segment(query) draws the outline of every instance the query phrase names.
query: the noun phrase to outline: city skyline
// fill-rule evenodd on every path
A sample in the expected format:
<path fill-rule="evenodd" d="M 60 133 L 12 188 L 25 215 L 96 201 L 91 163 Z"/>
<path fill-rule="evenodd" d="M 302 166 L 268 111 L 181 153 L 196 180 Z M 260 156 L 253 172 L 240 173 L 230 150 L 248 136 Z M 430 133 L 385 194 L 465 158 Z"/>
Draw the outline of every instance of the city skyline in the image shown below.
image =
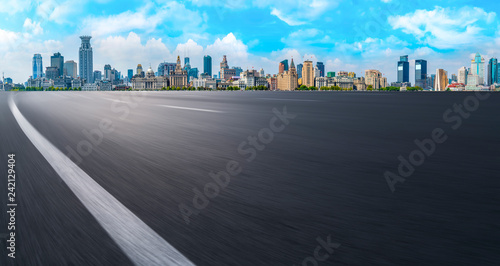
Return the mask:
<path fill-rule="evenodd" d="M 93 36 L 94 60 L 94 70 L 102 70 L 105 64 L 110 64 L 123 73 L 139 64 L 156 66 L 161 62 L 175 62 L 177 55 L 191 58 L 191 65 L 203 69 L 203 55 L 210 54 L 214 63 L 221 61 L 224 54 L 243 69 L 264 69 L 266 73 L 277 73 L 277 64 L 283 60 L 294 58 L 297 64 L 306 59 L 324 63 L 326 71 L 352 71 L 361 77 L 366 69 L 378 69 L 391 81 L 397 81 L 393 58 L 409 54 L 410 69 L 414 69 L 415 59 L 427 59 L 429 72 L 439 68 L 455 74 L 477 51 L 487 59 L 500 55 L 498 44 L 499 21 L 495 11 L 500 4 L 483 1 L 463 2 L 441 1 L 437 7 L 434 2 L 424 1 L 414 4 L 397 1 L 293 1 L 281 4 L 277 1 L 224 3 L 219 1 L 206 2 L 202 1 L 156 1 L 119 3 L 115 1 L 78 1 L 67 0 L 58 2 L 52 1 L 24 1 L 6 4 L 0 11 L 5 15 L 0 19 L 0 69 L 17 82 L 25 81 L 29 77 L 30 61 L 35 53 L 41 54 L 47 67 L 47 57 L 58 51 L 67 59 L 78 61 L 79 35 L 89 35 Z M 410 81 L 414 82 L 414 71 L 410 71 Z"/>

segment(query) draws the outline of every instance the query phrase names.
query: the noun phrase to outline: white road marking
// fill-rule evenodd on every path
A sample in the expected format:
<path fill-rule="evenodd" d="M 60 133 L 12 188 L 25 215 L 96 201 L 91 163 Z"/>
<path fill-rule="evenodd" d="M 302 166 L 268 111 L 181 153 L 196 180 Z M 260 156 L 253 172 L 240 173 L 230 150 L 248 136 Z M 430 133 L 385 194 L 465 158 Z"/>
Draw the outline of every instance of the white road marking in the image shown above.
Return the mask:
<path fill-rule="evenodd" d="M 187 110 L 196 111 L 206 112 L 219 113 L 223 113 L 225 112 L 215 110 L 205 109 L 194 108 L 184 107 L 177 106 L 165 105 L 157 105 L 159 106 L 168 108 L 177 109 Z"/>
<path fill-rule="evenodd" d="M 318 100 L 299 99 L 292 99 L 276 98 L 257 98 L 263 100 L 268 100 L 285 101 L 296 101 L 313 102 L 318 102 Z"/>
<path fill-rule="evenodd" d="M 131 260 L 135 265 L 195 265 L 167 242 L 97 183 L 35 129 L 20 112 L 12 97 L 9 99 L 9 105 L 12 112 L 19 125 L 25 134 L 83 204 Z"/>
<path fill-rule="evenodd" d="M 115 102 L 127 103 L 131 103 L 129 102 L 116 99 L 102 98 L 103 99 Z"/>

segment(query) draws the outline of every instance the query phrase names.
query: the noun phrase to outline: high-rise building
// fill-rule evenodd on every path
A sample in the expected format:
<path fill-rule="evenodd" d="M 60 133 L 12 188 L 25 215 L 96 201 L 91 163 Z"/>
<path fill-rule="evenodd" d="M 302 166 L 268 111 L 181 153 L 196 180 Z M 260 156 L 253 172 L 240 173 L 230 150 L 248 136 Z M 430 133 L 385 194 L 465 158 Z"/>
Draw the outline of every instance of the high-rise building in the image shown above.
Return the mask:
<path fill-rule="evenodd" d="M 208 74 L 208 76 L 212 76 L 212 60 L 211 56 L 207 55 L 205 55 L 203 60 L 204 64 L 204 68 L 203 70 L 205 74 Z"/>
<path fill-rule="evenodd" d="M 54 80 L 59 77 L 59 70 L 58 68 L 54 66 L 49 66 L 51 67 L 47 67 L 45 73 L 46 71 L 46 78 L 50 80 Z"/>
<path fill-rule="evenodd" d="M 185 57 L 184 60 L 184 64 L 185 66 L 190 65 L 190 58 L 189 57 Z"/>
<path fill-rule="evenodd" d="M 449 83 L 447 70 L 446 71 L 442 69 L 437 69 L 436 72 L 436 78 L 435 83 L 436 83 L 435 87 L 435 91 L 445 91 Z"/>
<path fill-rule="evenodd" d="M 427 80 L 427 61 L 425 60 L 420 59 L 415 61 L 415 86 L 421 87 L 421 88 L 425 89 L 428 87 Z"/>
<path fill-rule="evenodd" d="M 453 83 L 457 83 L 458 81 L 458 77 L 456 76 L 458 75 L 452 74 L 451 79 L 449 80 L 451 80 L 450 84 Z"/>
<path fill-rule="evenodd" d="M 406 55 L 400 57 L 400 61 L 398 63 L 398 72 L 397 70 L 398 80 L 397 78 L 398 83 L 402 83 L 409 82 L 409 66 L 408 55 Z"/>
<path fill-rule="evenodd" d="M 286 59 L 280 62 L 283 64 L 284 70 L 284 71 L 288 71 L 289 70 L 289 66 L 288 59 Z"/>
<path fill-rule="evenodd" d="M 40 78 L 38 77 L 43 77 L 43 67 L 42 56 L 39 54 L 35 54 L 34 53 L 32 66 L 33 70 L 33 79 Z"/>
<path fill-rule="evenodd" d="M 498 60 L 496 58 L 492 58 L 489 60 L 488 69 L 488 85 L 492 85 L 499 82 Z"/>
<path fill-rule="evenodd" d="M 104 67 L 104 80 L 112 81 L 110 80 L 112 80 L 111 75 L 112 69 L 111 65 L 107 64 Z"/>
<path fill-rule="evenodd" d="M 302 74 L 303 64 L 298 64 L 296 67 L 297 72 L 299 80 L 301 77 L 302 79 Z"/>
<path fill-rule="evenodd" d="M 323 63 L 324 62 L 317 62 L 316 66 L 319 70 L 319 77 L 324 77 L 325 75 L 325 67 Z"/>
<path fill-rule="evenodd" d="M 129 81 L 131 81 L 133 76 L 133 69 L 128 69 L 127 75 L 128 74 L 127 76 Z M 159 75 L 162 76 L 164 75 Z"/>
<path fill-rule="evenodd" d="M 74 79 L 77 78 L 77 63 L 73 60 L 69 60 L 64 63 L 63 74 L 66 78 L 66 76 L 70 76 Z"/>
<path fill-rule="evenodd" d="M 235 69 L 235 73 L 234 75 L 236 76 L 240 76 L 243 71 L 244 70 L 240 67 L 233 67 L 234 71 Z"/>
<path fill-rule="evenodd" d="M 93 78 L 94 82 L 100 81 L 102 78 L 102 72 L 98 70 L 95 70 L 93 73 Z"/>
<path fill-rule="evenodd" d="M 463 83 L 461 84 L 467 85 L 467 81 L 468 71 L 466 67 L 464 66 L 458 70 L 458 74 L 457 81 L 459 83 Z"/>
<path fill-rule="evenodd" d="M 226 79 L 229 77 L 225 76 L 226 69 L 230 69 L 229 68 L 227 60 L 226 55 L 224 55 L 223 58 L 222 62 L 220 64 L 220 78 L 222 79 Z"/>
<path fill-rule="evenodd" d="M 51 56 L 51 67 L 57 67 L 58 71 L 58 75 L 57 77 L 65 75 L 64 74 L 64 69 L 63 71 L 64 63 L 64 57 L 58 52 Z"/>
<path fill-rule="evenodd" d="M 473 75 L 477 75 L 477 81 L 478 85 L 484 85 L 484 65 L 485 61 L 483 57 L 482 57 L 478 52 L 473 60 L 472 58 L 471 65 L 471 72 Z"/>
<path fill-rule="evenodd" d="M 93 53 L 92 48 L 90 42 L 91 36 L 80 36 L 80 37 L 82 41 L 81 46 L 79 50 L 79 72 L 80 78 L 84 79 L 87 83 L 94 83 L 93 76 Z"/>
<path fill-rule="evenodd" d="M 305 62 L 304 60 L 302 71 L 302 85 L 304 85 L 308 87 L 310 87 L 314 86 L 314 70 L 313 63 L 312 61 L 306 60 Z"/>
<path fill-rule="evenodd" d="M 298 77 L 296 69 L 294 64 L 293 57 L 291 61 L 290 69 L 282 73 L 278 74 L 277 79 L 277 89 L 280 90 L 288 90 L 286 91 L 295 90 L 298 86 Z"/>
<path fill-rule="evenodd" d="M 335 77 L 336 73 L 334 72 L 328 72 L 327 75 L 327 77 L 331 78 Z"/>

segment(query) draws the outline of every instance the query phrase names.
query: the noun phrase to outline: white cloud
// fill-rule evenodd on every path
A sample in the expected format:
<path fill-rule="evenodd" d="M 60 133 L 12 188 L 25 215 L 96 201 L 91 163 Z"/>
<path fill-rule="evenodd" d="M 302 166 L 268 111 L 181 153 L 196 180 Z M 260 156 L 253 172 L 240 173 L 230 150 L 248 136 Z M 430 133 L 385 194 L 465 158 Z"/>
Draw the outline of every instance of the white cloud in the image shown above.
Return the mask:
<path fill-rule="evenodd" d="M 0 5 L 0 13 L 4 13 L 15 14 L 19 12 L 25 11 L 30 9 L 32 4 L 32 0 L 11 0 L 13 1 L 6 0 L 8 1 L 3 1 Z"/>
<path fill-rule="evenodd" d="M 433 10 L 420 10 L 401 16 L 392 16 L 388 18 L 388 21 L 394 29 L 399 29 L 408 34 L 412 34 L 424 44 L 441 49 L 448 49 L 458 47 L 463 47 L 469 45 L 476 44 L 482 40 L 484 36 L 481 34 L 487 25 L 493 22 L 496 16 L 494 12 L 488 13 L 480 8 L 476 8 L 464 7 L 458 10 L 436 6 Z"/>
<path fill-rule="evenodd" d="M 322 19 L 324 14 L 338 6 L 338 3 L 342 0 L 255 0 L 252 5 L 262 8 L 270 8 L 272 14 L 289 25 L 292 26 L 302 25 L 317 20 Z"/>
<path fill-rule="evenodd" d="M 40 25 L 40 22 L 37 23 L 33 21 L 29 18 L 26 18 L 25 23 L 24 21 L 23 27 L 25 31 L 30 32 L 35 35 L 39 35 L 43 33 L 43 29 Z"/>

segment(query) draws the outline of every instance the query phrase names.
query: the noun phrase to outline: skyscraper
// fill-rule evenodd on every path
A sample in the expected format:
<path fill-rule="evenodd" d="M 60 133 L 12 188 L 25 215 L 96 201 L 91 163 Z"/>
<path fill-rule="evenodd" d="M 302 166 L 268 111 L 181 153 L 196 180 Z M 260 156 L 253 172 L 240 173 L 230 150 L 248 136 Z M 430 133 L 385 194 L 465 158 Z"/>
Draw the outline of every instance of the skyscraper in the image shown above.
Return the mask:
<path fill-rule="evenodd" d="M 93 73 L 93 78 L 94 82 L 98 81 L 102 79 L 102 72 L 98 70 L 95 70 Z"/>
<path fill-rule="evenodd" d="M 64 66 L 64 57 L 58 52 L 51 56 L 51 67 L 57 67 L 58 71 L 57 77 L 62 76 L 63 76 L 64 72 L 63 68 Z"/>
<path fill-rule="evenodd" d="M 302 84 L 306 86 L 310 87 L 314 86 L 314 71 L 313 62 L 308 60 L 306 60 L 305 62 L 304 60 L 302 71 Z"/>
<path fill-rule="evenodd" d="M 298 77 L 294 63 L 293 59 L 292 57 L 290 69 L 282 73 L 278 74 L 277 79 L 277 89 L 280 90 L 289 90 L 287 91 L 295 90 L 298 86 Z"/>
<path fill-rule="evenodd" d="M 492 58 L 489 60 L 488 69 L 488 85 L 492 85 L 496 83 L 499 83 L 498 77 L 499 77 L 498 65 L 498 61 L 496 58 Z"/>
<path fill-rule="evenodd" d="M 69 60 L 64 63 L 63 72 L 64 76 L 71 76 L 72 78 L 76 78 L 77 76 L 77 63 L 73 60 Z"/>
<path fill-rule="evenodd" d="M 93 52 L 90 43 L 91 36 L 80 36 L 80 37 L 82 41 L 81 46 L 79 50 L 79 66 L 80 64 L 79 70 L 80 78 L 84 79 L 87 83 L 94 83 L 93 76 Z"/>
<path fill-rule="evenodd" d="M 441 69 L 437 69 L 436 72 L 436 79 L 435 84 L 436 82 L 435 91 L 445 91 L 449 81 L 448 78 L 448 74 L 445 70 Z"/>
<path fill-rule="evenodd" d="M 33 79 L 35 79 L 43 76 L 43 67 L 42 56 L 39 54 L 34 54 L 33 59 L 32 68 L 33 66 Z"/>
<path fill-rule="evenodd" d="M 282 63 L 284 67 L 284 71 L 288 71 L 289 69 L 288 59 L 286 59 L 280 62 Z"/>
<path fill-rule="evenodd" d="M 298 74 L 298 78 L 302 78 L 302 74 L 303 64 L 299 64 L 296 66 L 297 74 Z"/>
<path fill-rule="evenodd" d="M 324 62 L 317 62 L 316 66 L 319 70 L 320 71 L 319 75 L 320 77 L 324 77 L 325 75 L 325 67 L 323 63 Z"/>
<path fill-rule="evenodd" d="M 409 66 L 408 55 L 406 55 L 400 57 L 400 61 L 398 63 L 398 80 L 397 78 L 398 83 L 410 82 L 409 81 Z"/>
<path fill-rule="evenodd" d="M 484 85 L 484 65 L 485 61 L 483 57 L 478 53 L 477 53 L 471 63 L 471 71 L 472 75 L 477 75 L 477 81 L 478 85 Z"/>
<path fill-rule="evenodd" d="M 112 70 L 111 65 L 107 64 L 104 67 L 104 80 L 108 80 L 108 81 L 112 80 L 111 76 L 111 72 Z"/>
<path fill-rule="evenodd" d="M 466 67 L 464 66 L 458 70 L 458 75 L 457 82 L 462 84 L 467 85 L 467 81 L 468 71 Z"/>
<path fill-rule="evenodd" d="M 425 60 L 420 59 L 415 61 L 415 86 L 418 86 L 425 89 L 428 85 L 427 84 L 427 61 Z"/>
<path fill-rule="evenodd" d="M 212 75 L 212 60 L 211 56 L 207 55 L 205 56 L 204 57 L 204 61 L 203 59 L 204 65 L 204 73 L 211 77 Z"/>
<path fill-rule="evenodd" d="M 133 69 L 128 69 L 128 74 L 127 72 L 128 76 L 128 79 L 130 82 L 133 76 Z M 163 76 L 162 74 L 161 76 Z"/>

